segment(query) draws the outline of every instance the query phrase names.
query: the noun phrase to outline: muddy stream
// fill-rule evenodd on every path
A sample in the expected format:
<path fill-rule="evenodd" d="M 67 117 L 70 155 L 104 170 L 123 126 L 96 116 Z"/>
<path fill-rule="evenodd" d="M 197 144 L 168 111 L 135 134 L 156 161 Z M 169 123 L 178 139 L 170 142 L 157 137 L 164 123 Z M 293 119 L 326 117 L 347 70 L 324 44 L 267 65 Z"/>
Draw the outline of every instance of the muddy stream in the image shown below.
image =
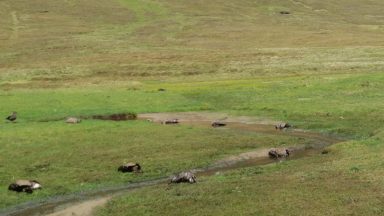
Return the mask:
<path fill-rule="evenodd" d="M 343 141 L 344 140 L 316 133 L 298 129 L 276 130 L 273 126 L 279 122 L 250 117 L 230 117 L 224 114 L 206 113 L 191 113 L 165 113 L 143 114 L 138 116 L 138 120 L 145 120 L 160 124 L 163 120 L 177 118 L 181 125 L 189 125 L 199 127 L 211 127 L 211 122 L 220 119 L 227 124 L 225 127 L 212 128 L 214 130 L 226 130 L 230 129 L 248 131 L 258 133 L 271 134 L 279 136 L 289 136 L 303 138 L 310 140 L 310 145 L 297 146 L 293 144 L 287 148 L 293 151 L 288 160 L 305 157 L 320 153 L 327 146 Z M 54 216 L 90 216 L 95 208 L 102 206 L 113 197 L 127 193 L 132 190 L 148 186 L 160 184 L 167 184 L 169 177 L 162 178 L 144 181 L 121 186 L 106 188 L 100 190 L 63 196 L 52 197 L 44 201 L 25 203 L 4 211 L 0 215 L 25 216 L 43 215 Z M 195 173 L 197 177 L 213 175 L 218 172 L 246 167 L 279 162 L 269 158 L 268 153 L 269 149 L 257 149 L 257 150 L 228 157 L 222 160 L 217 161 L 207 168 L 199 168 L 191 170 Z M 174 125 L 163 125 L 171 128 Z"/>

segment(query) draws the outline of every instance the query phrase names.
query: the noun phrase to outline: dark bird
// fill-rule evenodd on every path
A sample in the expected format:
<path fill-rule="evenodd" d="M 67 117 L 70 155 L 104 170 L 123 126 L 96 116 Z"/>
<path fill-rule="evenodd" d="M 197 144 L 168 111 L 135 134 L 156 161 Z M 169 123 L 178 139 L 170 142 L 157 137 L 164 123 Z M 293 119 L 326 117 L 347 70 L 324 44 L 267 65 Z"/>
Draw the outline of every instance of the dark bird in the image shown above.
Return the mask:
<path fill-rule="evenodd" d="M 163 124 L 178 124 L 179 122 L 179 120 L 177 119 L 169 119 L 171 120 L 166 120 L 161 123 Z"/>
<path fill-rule="evenodd" d="M 222 127 L 226 126 L 226 123 L 218 121 L 213 121 L 215 122 L 212 122 L 211 126 L 214 127 Z"/>
<path fill-rule="evenodd" d="M 125 164 L 118 167 L 118 171 L 121 172 L 132 172 L 139 173 L 143 171 L 141 171 L 141 167 L 138 163 L 134 163 L 130 162 L 130 163 Z"/>
<path fill-rule="evenodd" d="M 35 180 L 17 180 L 17 181 L 9 185 L 8 189 L 13 191 L 20 192 L 32 193 L 34 189 L 40 189 L 42 188 L 40 183 Z"/>
<path fill-rule="evenodd" d="M 291 12 L 287 11 L 280 11 L 279 13 L 283 15 L 287 15 L 291 14 Z"/>
<path fill-rule="evenodd" d="M 225 120 L 229 117 L 225 117 L 220 119 L 219 119 L 212 122 L 211 125 L 213 127 L 221 127 L 226 126 L 226 123 L 223 121 Z"/>
<path fill-rule="evenodd" d="M 11 121 L 12 121 L 12 122 L 16 120 L 17 118 L 17 113 L 16 112 L 12 112 L 12 114 L 5 119 Z"/>

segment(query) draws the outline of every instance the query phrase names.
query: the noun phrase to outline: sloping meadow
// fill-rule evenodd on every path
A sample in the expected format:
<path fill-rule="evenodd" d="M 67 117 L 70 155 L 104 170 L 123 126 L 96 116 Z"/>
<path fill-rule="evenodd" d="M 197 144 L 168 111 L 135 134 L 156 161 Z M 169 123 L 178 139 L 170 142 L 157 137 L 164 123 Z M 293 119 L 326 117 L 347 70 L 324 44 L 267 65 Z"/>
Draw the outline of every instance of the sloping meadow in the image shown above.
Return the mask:
<path fill-rule="evenodd" d="M 118 0 L 48 1 L 2 0 L 0 6 L 0 116 L 6 117 L 13 111 L 18 112 L 15 123 L 0 121 L 0 204 L 3 208 L 29 201 L 45 200 L 49 197 L 95 190 L 170 175 L 177 171 L 206 166 L 225 157 L 261 148 L 307 144 L 309 140 L 224 129 L 217 130 L 207 127 L 161 125 L 143 120 L 109 121 L 109 116 L 134 116 L 139 113 L 204 111 L 236 116 L 252 116 L 268 122 L 289 122 L 296 129 L 306 129 L 350 140 L 328 148 L 327 154 L 260 167 L 245 168 L 208 177 L 198 177 L 198 184 L 172 187 L 165 190 L 161 185 L 142 189 L 112 201 L 99 213 L 103 215 L 146 214 L 159 215 L 230 215 L 237 214 L 278 215 L 282 214 L 301 215 L 349 214 L 366 215 L 383 215 L 382 163 L 379 156 L 383 154 L 384 65 L 382 0 L 363 2 L 358 0 L 322 1 L 303 0 L 297 1 L 202 0 L 190 1 L 168 0 L 160 1 Z M 39 180 L 44 188 L 29 195 L 6 190 L 9 184 L 19 178 Z M 126 175 L 117 172 L 117 167 L 124 162 L 140 162 L 144 171 L 141 175 Z M 64 119 L 71 116 L 83 118 L 80 124 L 65 124 Z"/>
<path fill-rule="evenodd" d="M 199 167 L 205 167 L 217 160 L 232 154 L 237 154 L 259 148 L 306 144 L 307 140 L 231 130 L 218 130 L 187 126 L 167 126 L 140 120 L 116 121 L 84 119 L 80 124 L 70 125 L 63 122 L 66 116 L 86 116 L 130 112 L 136 113 L 157 112 L 206 111 L 226 113 L 233 115 L 248 115 L 276 121 L 289 121 L 295 128 L 310 129 L 350 139 L 357 139 L 354 145 L 340 146 L 331 151 L 333 160 L 338 160 L 343 166 L 339 169 L 362 169 L 358 165 L 368 158 L 366 169 L 370 167 L 381 150 L 382 131 L 380 111 L 383 107 L 382 97 L 383 77 L 381 73 L 366 75 L 329 75 L 313 77 L 301 76 L 276 79 L 237 80 L 231 81 L 175 83 L 143 82 L 141 86 L 133 90 L 125 87 L 105 89 L 101 91 L 96 88 L 72 89 L 42 89 L 2 91 L 0 98 L 3 110 L 19 111 L 16 123 L 4 122 L 0 125 L 2 132 L 0 136 L 1 156 L 2 187 L 6 189 L 8 184 L 19 178 L 36 179 L 42 182 L 44 189 L 29 195 L 3 191 L 0 196 L 2 200 L 3 207 L 29 200 L 40 199 L 50 196 L 88 190 L 170 175 L 177 171 Z M 141 163 L 145 172 L 140 175 L 125 175 L 117 172 L 117 166 L 129 161 Z M 344 158 L 344 154 L 359 154 L 360 149 L 365 149 L 364 158 L 350 163 Z M 309 166 L 305 159 L 294 162 L 287 162 L 289 167 Z M 323 156 L 314 158 L 314 163 L 321 163 Z M 335 184 L 342 184 L 336 177 Z M 366 148 L 376 148 L 371 152 Z M 157 91 L 162 87 L 166 91 Z"/>

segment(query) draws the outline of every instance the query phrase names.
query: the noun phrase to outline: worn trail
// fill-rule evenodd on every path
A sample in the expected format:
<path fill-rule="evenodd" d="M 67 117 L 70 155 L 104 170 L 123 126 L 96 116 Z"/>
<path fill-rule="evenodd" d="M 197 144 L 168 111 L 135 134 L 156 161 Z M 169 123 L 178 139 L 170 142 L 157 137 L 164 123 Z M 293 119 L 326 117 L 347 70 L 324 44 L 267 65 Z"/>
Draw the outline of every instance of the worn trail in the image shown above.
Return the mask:
<path fill-rule="evenodd" d="M 341 141 L 340 139 L 302 130 L 292 129 L 285 131 L 275 130 L 273 125 L 277 122 L 249 117 L 229 117 L 223 114 L 201 113 L 164 113 L 144 114 L 137 116 L 141 120 L 149 120 L 155 123 L 159 123 L 166 119 L 177 118 L 181 124 L 202 127 L 211 127 L 210 123 L 217 119 L 225 119 L 227 126 L 223 128 L 213 128 L 211 129 L 224 130 L 228 129 L 235 130 L 242 130 L 260 133 L 272 134 L 280 136 L 289 136 L 305 138 L 311 140 L 311 146 L 296 146 L 293 144 L 289 147 L 294 151 L 290 158 L 293 159 L 317 154 L 325 147 Z M 106 188 L 102 190 L 92 192 L 61 197 L 55 197 L 40 203 L 33 203 L 21 205 L 7 212 L 6 215 L 20 216 L 41 215 L 58 216 L 91 215 L 96 207 L 102 206 L 110 199 L 114 196 L 128 192 L 131 190 L 158 184 L 163 184 L 168 181 L 168 177 L 140 182 L 112 188 Z M 209 167 L 205 168 L 199 168 L 192 170 L 196 175 L 201 176 L 211 175 L 217 172 L 249 166 L 261 165 L 276 162 L 268 158 L 268 149 L 257 149 L 257 150 L 232 156 L 216 162 Z"/>

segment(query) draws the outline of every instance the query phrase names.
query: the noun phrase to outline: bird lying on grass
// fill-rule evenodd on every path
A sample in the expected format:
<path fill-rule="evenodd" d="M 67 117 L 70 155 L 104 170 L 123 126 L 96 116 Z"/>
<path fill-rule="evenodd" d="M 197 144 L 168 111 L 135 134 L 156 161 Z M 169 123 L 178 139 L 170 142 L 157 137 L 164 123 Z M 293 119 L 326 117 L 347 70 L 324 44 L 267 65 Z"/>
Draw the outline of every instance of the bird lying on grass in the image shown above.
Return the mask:
<path fill-rule="evenodd" d="M 9 185 L 8 190 L 17 191 L 15 192 L 20 192 L 33 193 L 33 190 L 37 189 L 41 189 L 42 188 L 40 183 L 35 180 L 17 180 L 17 181 Z"/>
<path fill-rule="evenodd" d="M 14 122 L 17 118 L 17 112 L 12 112 L 12 114 L 5 119 L 12 122 Z"/>

